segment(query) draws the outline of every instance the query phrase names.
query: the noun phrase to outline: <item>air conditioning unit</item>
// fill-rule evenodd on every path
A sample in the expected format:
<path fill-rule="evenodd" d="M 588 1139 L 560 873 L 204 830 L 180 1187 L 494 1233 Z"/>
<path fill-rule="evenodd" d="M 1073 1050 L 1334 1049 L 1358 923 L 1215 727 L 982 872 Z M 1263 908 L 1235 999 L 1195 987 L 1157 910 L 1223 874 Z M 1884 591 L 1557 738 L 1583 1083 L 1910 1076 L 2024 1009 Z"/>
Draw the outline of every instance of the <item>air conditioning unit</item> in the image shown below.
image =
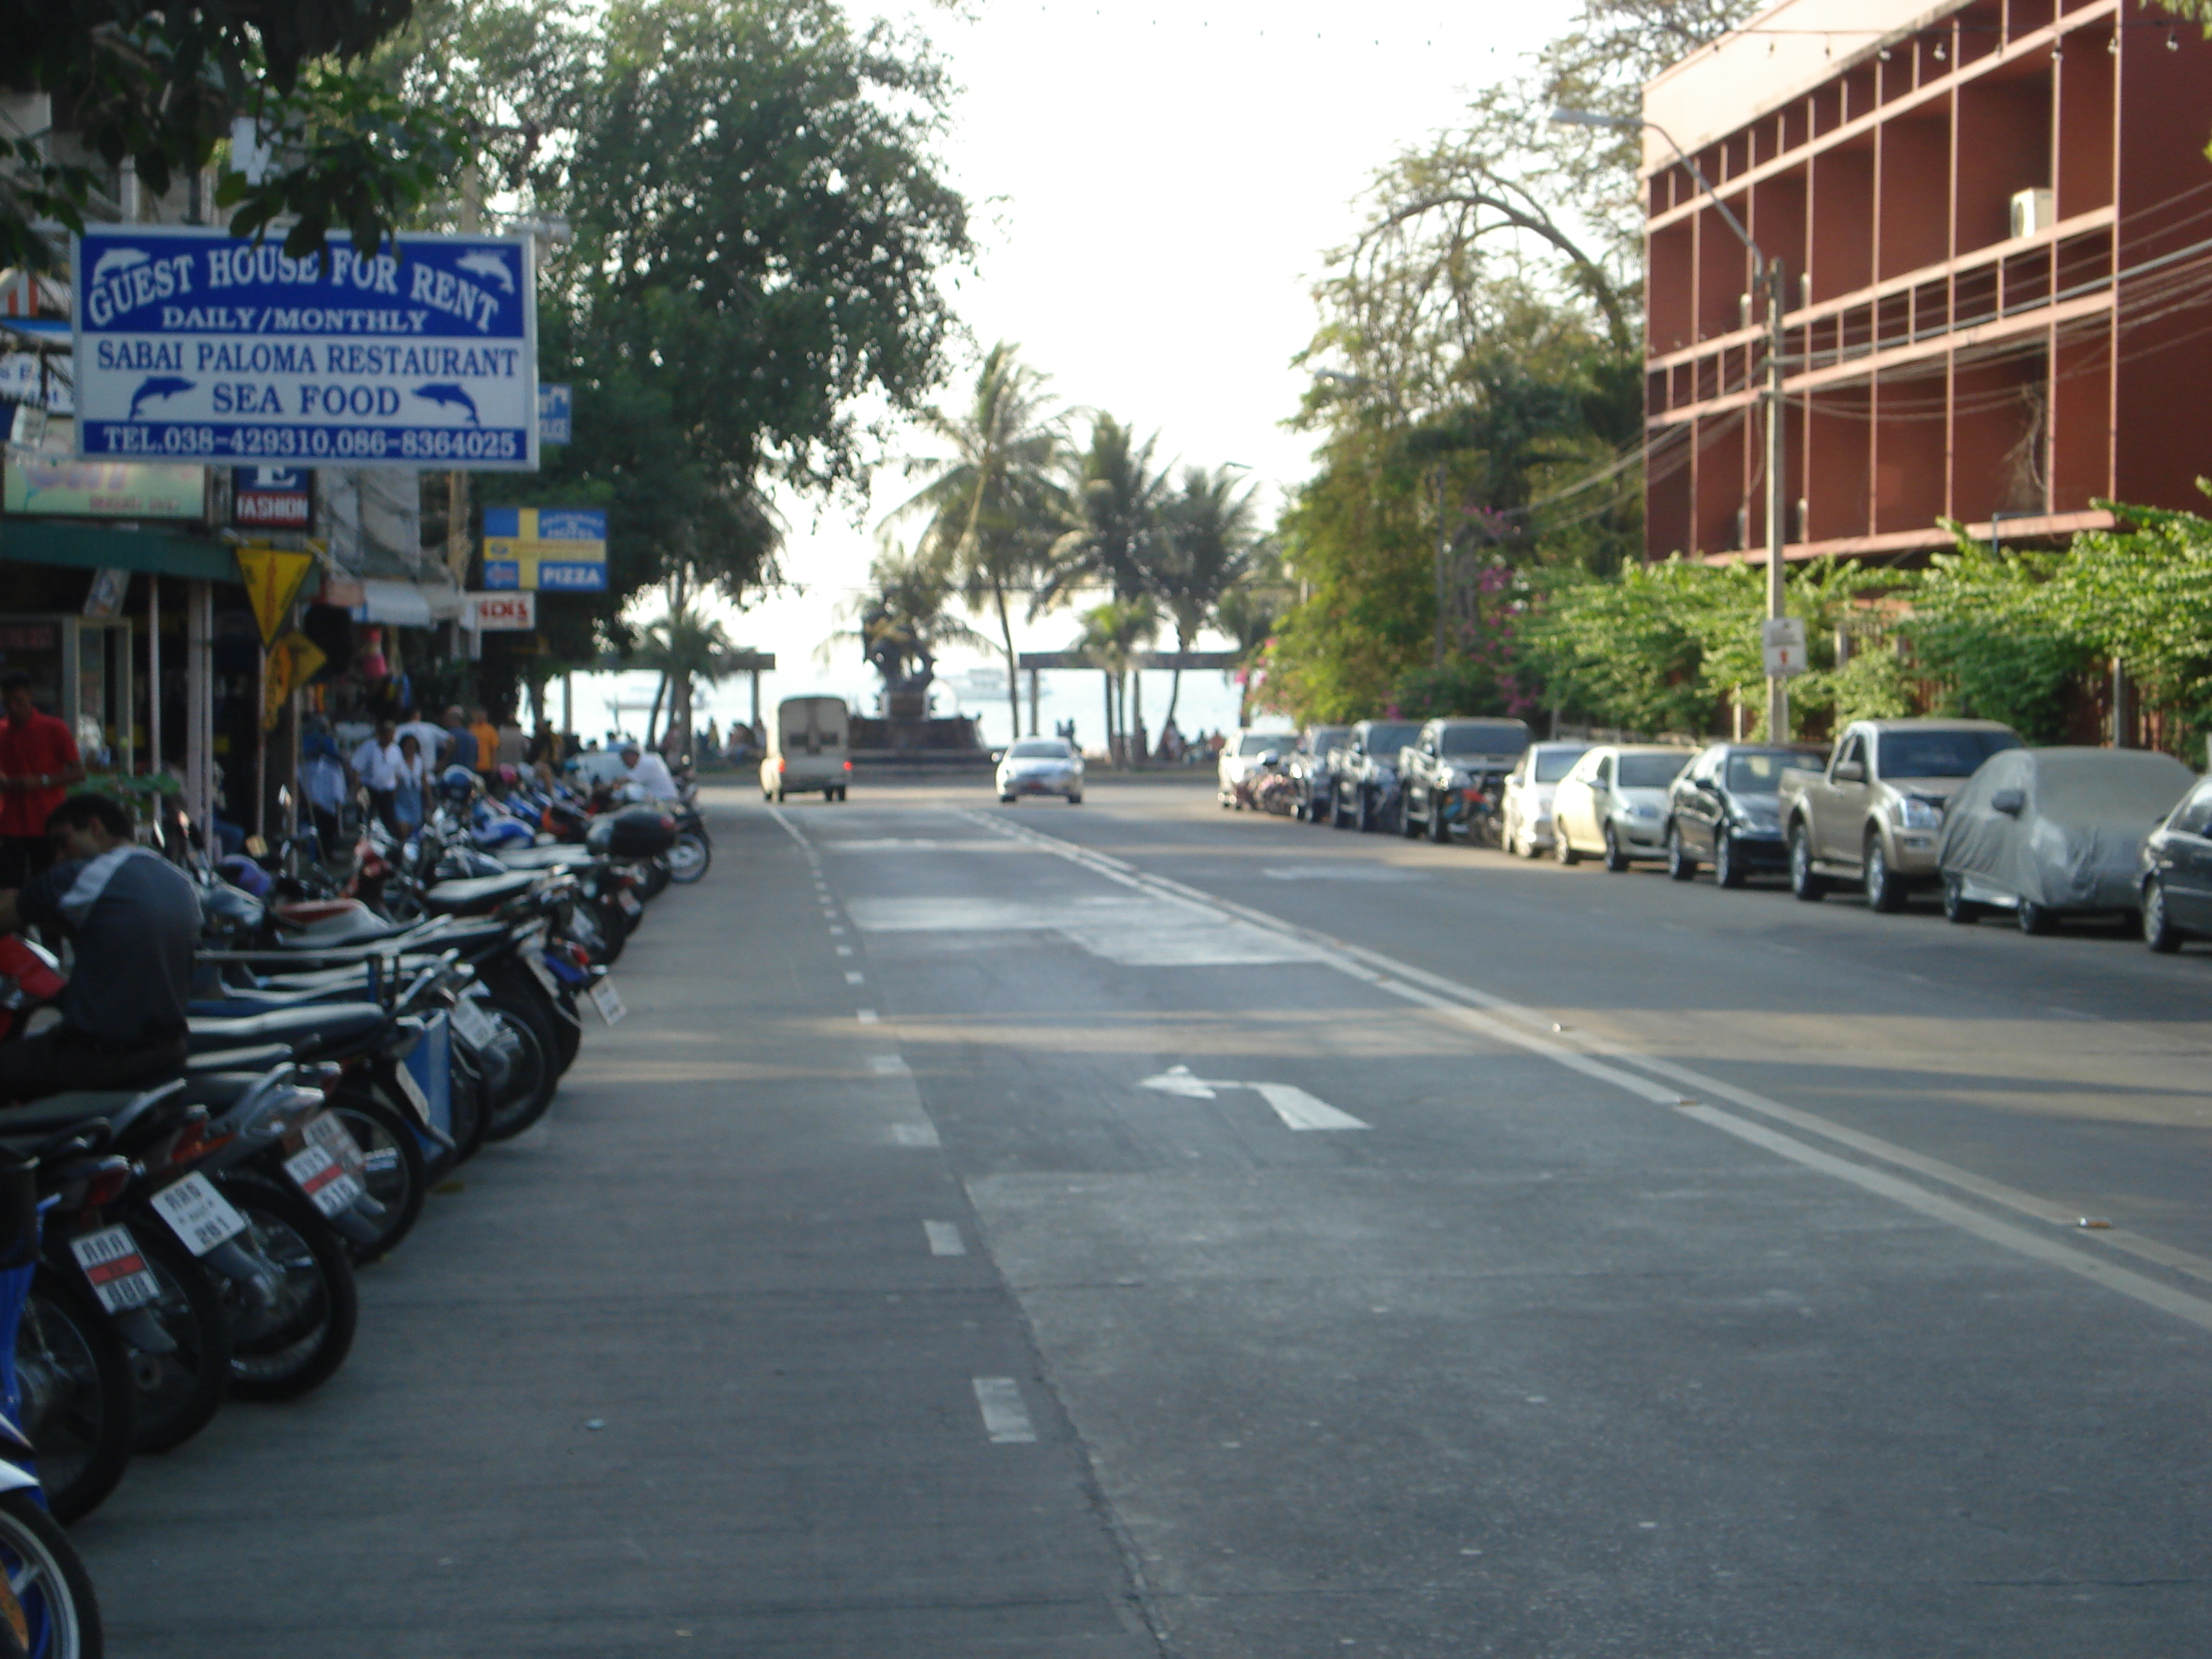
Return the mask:
<path fill-rule="evenodd" d="M 2055 222 L 2054 193 L 2051 188 L 2032 188 L 2014 192 L 2010 199 L 2009 234 L 2014 238 L 2028 236 L 2050 228 Z"/>

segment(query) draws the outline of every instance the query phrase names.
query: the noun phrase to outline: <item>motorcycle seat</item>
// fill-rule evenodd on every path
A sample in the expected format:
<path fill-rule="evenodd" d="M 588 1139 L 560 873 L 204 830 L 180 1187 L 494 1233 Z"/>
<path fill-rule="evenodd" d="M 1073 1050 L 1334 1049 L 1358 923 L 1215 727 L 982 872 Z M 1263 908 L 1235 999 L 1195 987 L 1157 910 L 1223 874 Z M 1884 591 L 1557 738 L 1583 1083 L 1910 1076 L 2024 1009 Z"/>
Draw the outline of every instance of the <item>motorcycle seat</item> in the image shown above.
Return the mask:
<path fill-rule="evenodd" d="M 0 1136 L 47 1135 L 97 1121 L 119 1118 L 135 1103 L 151 1092 L 166 1096 L 178 1085 L 172 1082 L 153 1089 L 93 1090 L 64 1091 L 22 1104 L 0 1108 Z"/>
<path fill-rule="evenodd" d="M 381 1006 L 373 1003 L 335 1002 L 311 1005 L 234 1018 L 193 1015 L 189 1018 L 188 1048 L 191 1054 L 283 1044 L 301 1055 L 356 1044 L 385 1028 L 388 1017 Z"/>
<path fill-rule="evenodd" d="M 176 1098 L 178 1104 L 205 1106 L 218 1113 L 232 1105 L 264 1079 L 268 1066 L 258 1070 L 229 1069 L 195 1073 L 186 1079 Z M 225 1060 L 234 1060 L 240 1067 L 260 1063 L 244 1055 L 225 1056 Z M 274 1064 L 283 1064 L 288 1056 L 280 1054 Z"/>
<path fill-rule="evenodd" d="M 424 892 L 422 902 L 427 911 L 443 915 L 474 914 L 488 911 L 528 891 L 538 878 L 536 872 L 520 870 L 504 875 L 459 879 L 441 883 Z"/>
<path fill-rule="evenodd" d="M 599 856 L 583 846 L 571 843 L 499 850 L 494 854 L 499 862 L 515 871 L 541 872 L 545 870 L 586 866 L 598 861 Z"/>
<path fill-rule="evenodd" d="M 250 1048 L 217 1048 L 187 1057 L 186 1070 L 195 1089 L 205 1077 L 219 1072 L 251 1071 L 264 1073 L 294 1059 L 290 1046 L 279 1043 Z"/>

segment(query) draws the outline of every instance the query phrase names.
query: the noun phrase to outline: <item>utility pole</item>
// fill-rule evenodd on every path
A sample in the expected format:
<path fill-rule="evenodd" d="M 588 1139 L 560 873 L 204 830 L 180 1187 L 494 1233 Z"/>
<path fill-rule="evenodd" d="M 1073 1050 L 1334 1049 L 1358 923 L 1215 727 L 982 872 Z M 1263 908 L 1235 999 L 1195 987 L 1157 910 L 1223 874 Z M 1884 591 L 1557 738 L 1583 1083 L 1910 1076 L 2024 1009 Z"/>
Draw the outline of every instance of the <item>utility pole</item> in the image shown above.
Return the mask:
<path fill-rule="evenodd" d="M 1436 612 L 1432 654 L 1434 668 L 1442 669 L 1446 660 L 1447 623 L 1447 574 L 1451 538 L 1447 505 L 1448 467 L 1440 457 L 1434 468 L 1437 520 L 1434 577 Z"/>
<path fill-rule="evenodd" d="M 1780 622 L 1785 616 L 1786 400 L 1784 394 L 1786 294 L 1783 262 L 1778 258 L 1770 261 L 1697 164 L 1659 124 L 1639 117 L 1615 116 L 1562 106 L 1550 112 L 1551 125 L 1630 131 L 1651 131 L 1665 141 L 1678 162 L 1689 173 L 1727 227 L 1747 250 L 1753 283 L 1766 288 L 1767 315 L 1766 382 L 1761 397 L 1766 406 L 1767 433 L 1765 502 L 1768 622 Z M 1784 741 L 1790 734 L 1787 679 L 1771 675 L 1768 678 L 1767 740 Z"/>
<path fill-rule="evenodd" d="M 1765 268 L 1768 331 L 1765 398 L 1767 429 L 1765 507 L 1766 528 L 1766 617 L 1778 622 L 1785 617 L 1785 568 L 1787 453 L 1786 403 L 1784 388 L 1786 334 L 1784 319 L 1786 306 L 1784 272 L 1782 259 L 1776 258 Z M 1788 682 L 1783 676 L 1768 677 L 1768 741 L 1779 743 L 1790 736 Z M 1759 250 L 1752 244 L 1754 259 Z"/>

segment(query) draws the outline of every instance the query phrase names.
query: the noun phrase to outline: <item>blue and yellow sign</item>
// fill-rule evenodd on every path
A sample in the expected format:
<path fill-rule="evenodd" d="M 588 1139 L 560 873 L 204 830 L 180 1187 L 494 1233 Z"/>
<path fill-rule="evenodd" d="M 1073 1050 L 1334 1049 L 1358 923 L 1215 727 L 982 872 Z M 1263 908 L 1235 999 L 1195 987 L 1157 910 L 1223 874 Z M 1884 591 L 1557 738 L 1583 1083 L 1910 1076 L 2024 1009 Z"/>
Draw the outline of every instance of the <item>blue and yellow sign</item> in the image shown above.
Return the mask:
<path fill-rule="evenodd" d="M 540 508 L 487 507 L 484 514 L 483 586 L 488 590 L 606 592 L 606 514 L 602 509 Z"/>

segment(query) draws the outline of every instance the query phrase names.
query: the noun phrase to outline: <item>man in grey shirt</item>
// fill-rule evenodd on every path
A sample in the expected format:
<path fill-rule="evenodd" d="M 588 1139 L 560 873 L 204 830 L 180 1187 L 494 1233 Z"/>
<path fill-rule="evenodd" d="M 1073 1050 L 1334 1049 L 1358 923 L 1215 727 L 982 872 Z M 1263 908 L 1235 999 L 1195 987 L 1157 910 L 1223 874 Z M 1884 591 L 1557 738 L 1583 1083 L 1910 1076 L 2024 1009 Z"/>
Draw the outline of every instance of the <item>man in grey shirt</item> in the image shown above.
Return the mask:
<path fill-rule="evenodd" d="M 0 933 L 32 923 L 67 932 L 74 944 L 75 963 L 60 1004 L 62 1021 L 45 1032 L 0 1046 L 0 1103 L 27 1101 L 68 1090 L 121 1088 L 159 1081 L 182 1070 L 186 1050 L 186 1005 L 201 914 L 190 879 L 158 855 L 136 844 L 133 822 L 120 805 L 102 795 L 70 796 L 48 817 L 46 827 L 58 861 L 17 891 L 0 891 Z"/>

